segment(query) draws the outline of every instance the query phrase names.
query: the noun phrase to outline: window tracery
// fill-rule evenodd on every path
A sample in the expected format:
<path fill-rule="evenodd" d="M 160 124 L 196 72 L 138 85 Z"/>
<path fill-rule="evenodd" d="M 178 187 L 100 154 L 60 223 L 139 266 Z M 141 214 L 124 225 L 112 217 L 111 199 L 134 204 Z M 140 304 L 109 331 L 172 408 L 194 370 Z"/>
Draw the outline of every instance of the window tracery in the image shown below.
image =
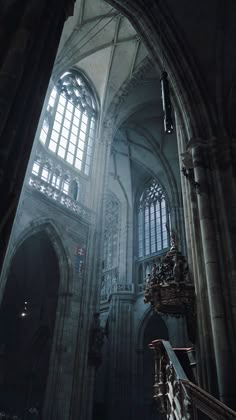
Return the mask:
<path fill-rule="evenodd" d="M 95 98 L 83 76 L 75 72 L 66 72 L 59 80 L 51 91 L 50 97 L 39 137 L 41 142 L 52 152 L 86 175 L 89 175 L 91 166 L 95 136 L 97 113 Z"/>
<path fill-rule="evenodd" d="M 51 172 L 51 168 L 49 164 L 47 163 L 42 167 L 41 178 L 42 179 L 47 182 L 50 182 Z"/>
<path fill-rule="evenodd" d="M 154 178 L 146 187 L 140 197 L 137 219 L 138 229 L 138 257 L 144 257 L 156 253 L 158 253 L 167 248 L 169 244 L 168 230 L 169 220 L 169 213 L 167 199 L 162 187 Z"/>
<path fill-rule="evenodd" d="M 113 269 L 111 268 L 117 267 L 118 263 L 118 236 L 119 214 L 119 205 L 117 201 L 112 197 L 108 197 L 110 198 L 106 201 L 105 210 L 105 217 L 104 248 L 104 270 Z"/>

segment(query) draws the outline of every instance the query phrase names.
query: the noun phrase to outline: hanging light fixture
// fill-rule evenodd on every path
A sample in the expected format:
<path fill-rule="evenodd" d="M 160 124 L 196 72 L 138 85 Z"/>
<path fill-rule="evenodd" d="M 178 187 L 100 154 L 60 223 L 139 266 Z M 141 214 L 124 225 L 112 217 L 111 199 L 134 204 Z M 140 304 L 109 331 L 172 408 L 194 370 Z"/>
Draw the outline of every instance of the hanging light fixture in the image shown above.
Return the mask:
<path fill-rule="evenodd" d="M 20 316 L 22 318 L 23 318 L 29 315 L 28 306 L 28 302 L 26 301 L 25 300 L 23 310 L 21 311 Z"/>
<path fill-rule="evenodd" d="M 159 22 L 160 44 L 160 52 L 162 67 L 162 71 L 160 79 L 161 85 L 161 90 L 162 102 L 164 121 L 164 132 L 167 134 L 172 134 L 174 130 L 174 126 L 172 116 L 172 107 L 171 103 L 169 86 L 168 75 L 167 71 L 165 69 L 165 58 L 163 45 L 162 38 L 163 40 L 163 35 L 162 31 L 163 27 L 163 23 L 161 20 L 161 16 L 159 13 Z"/>
<path fill-rule="evenodd" d="M 172 109 L 170 97 L 169 84 L 167 71 L 163 70 L 161 76 L 160 80 L 161 82 L 161 88 L 162 102 L 164 118 L 164 130 L 166 134 L 172 134 L 174 130 L 174 127 L 172 117 Z"/>

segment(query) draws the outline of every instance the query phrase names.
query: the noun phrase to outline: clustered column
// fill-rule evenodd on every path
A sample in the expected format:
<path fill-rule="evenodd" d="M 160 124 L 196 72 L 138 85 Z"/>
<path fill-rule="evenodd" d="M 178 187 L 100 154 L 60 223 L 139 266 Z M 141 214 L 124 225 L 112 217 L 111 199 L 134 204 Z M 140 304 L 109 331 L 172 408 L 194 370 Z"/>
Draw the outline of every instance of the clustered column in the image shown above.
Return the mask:
<path fill-rule="evenodd" d="M 221 231 L 221 221 L 223 224 L 223 218 L 219 215 L 217 207 L 222 208 L 218 201 L 222 198 L 218 195 L 216 187 L 220 171 L 220 168 L 215 165 L 215 155 L 216 151 L 210 142 L 197 139 L 191 143 L 195 180 L 200 184 L 197 199 L 198 210 L 205 271 L 210 313 L 210 318 L 217 375 L 218 379 L 219 395 L 222 401 L 229 405 L 233 406 L 232 387 L 231 379 L 233 368 L 232 354 L 228 329 L 228 320 L 226 315 L 225 298 L 225 291 L 224 276 L 222 271 L 220 251 L 224 245 L 219 243 L 219 238 L 224 236 Z"/>

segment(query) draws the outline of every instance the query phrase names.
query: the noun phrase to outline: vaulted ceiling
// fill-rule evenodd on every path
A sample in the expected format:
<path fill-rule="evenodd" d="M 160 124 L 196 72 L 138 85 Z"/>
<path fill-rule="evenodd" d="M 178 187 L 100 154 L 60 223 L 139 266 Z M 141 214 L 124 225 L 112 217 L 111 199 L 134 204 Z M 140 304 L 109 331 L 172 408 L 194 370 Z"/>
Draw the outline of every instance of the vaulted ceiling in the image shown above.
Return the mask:
<path fill-rule="evenodd" d="M 58 77 L 62 72 L 73 66 L 75 66 L 84 71 L 91 80 L 97 92 L 102 110 L 106 111 L 117 93 L 123 84 L 131 79 L 144 60 L 148 58 L 148 53 L 143 43 L 126 17 L 122 16 L 117 10 L 103 0 L 77 0 L 74 15 L 66 22 L 58 52 L 54 70 L 54 77 Z"/>
<path fill-rule="evenodd" d="M 121 15 L 119 11 L 103 0 L 77 0 L 73 17 L 69 18 L 65 25 L 54 68 L 54 78 L 58 77 L 67 69 L 75 66 L 85 72 L 93 84 L 98 95 L 103 116 L 110 112 L 117 121 L 112 149 L 111 166 L 111 175 L 122 179 L 126 160 L 129 168 L 129 173 L 137 185 L 148 176 L 162 176 L 167 171 L 171 177 L 179 180 L 179 166 L 175 133 L 172 137 L 164 135 L 159 77 L 160 75 L 158 69 L 154 64 L 143 42 L 127 18 Z M 116 105 L 120 99 L 119 95 L 123 95 L 118 107 Z M 127 174 L 124 185 L 129 177 Z"/>

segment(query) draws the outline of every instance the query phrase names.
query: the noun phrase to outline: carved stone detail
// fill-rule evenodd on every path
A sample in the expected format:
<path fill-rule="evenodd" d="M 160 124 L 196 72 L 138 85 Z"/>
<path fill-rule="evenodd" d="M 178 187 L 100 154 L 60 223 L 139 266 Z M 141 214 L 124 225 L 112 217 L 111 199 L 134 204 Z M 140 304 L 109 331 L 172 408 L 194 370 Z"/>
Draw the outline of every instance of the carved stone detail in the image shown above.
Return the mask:
<path fill-rule="evenodd" d="M 174 365 L 170 359 L 162 343 L 162 340 L 158 340 L 151 343 L 150 348 L 154 351 L 155 369 L 154 398 L 158 404 L 160 412 L 164 414 L 167 419 L 175 419 L 180 420 L 184 419 L 187 420 L 192 418 L 192 407 L 191 400 L 180 378 L 177 373 L 179 367 Z"/>
<path fill-rule="evenodd" d="M 41 193 L 46 197 L 51 200 L 60 204 L 66 209 L 85 219 L 85 221 L 94 223 L 95 218 L 94 213 L 89 209 L 82 205 L 72 198 L 58 190 L 57 188 L 52 186 L 43 180 L 32 174 L 29 181 L 29 186 L 35 190 L 39 191 Z"/>
<path fill-rule="evenodd" d="M 194 341 L 195 334 L 195 295 L 194 286 L 190 280 L 187 261 L 185 257 L 178 250 L 176 234 L 175 236 L 172 232 L 171 248 L 164 257 L 160 260 L 159 264 L 154 264 L 151 272 L 148 276 L 146 284 L 146 288 L 144 298 L 144 303 L 150 303 L 154 311 L 158 312 L 167 313 L 173 316 L 186 316 L 189 338 Z"/>

